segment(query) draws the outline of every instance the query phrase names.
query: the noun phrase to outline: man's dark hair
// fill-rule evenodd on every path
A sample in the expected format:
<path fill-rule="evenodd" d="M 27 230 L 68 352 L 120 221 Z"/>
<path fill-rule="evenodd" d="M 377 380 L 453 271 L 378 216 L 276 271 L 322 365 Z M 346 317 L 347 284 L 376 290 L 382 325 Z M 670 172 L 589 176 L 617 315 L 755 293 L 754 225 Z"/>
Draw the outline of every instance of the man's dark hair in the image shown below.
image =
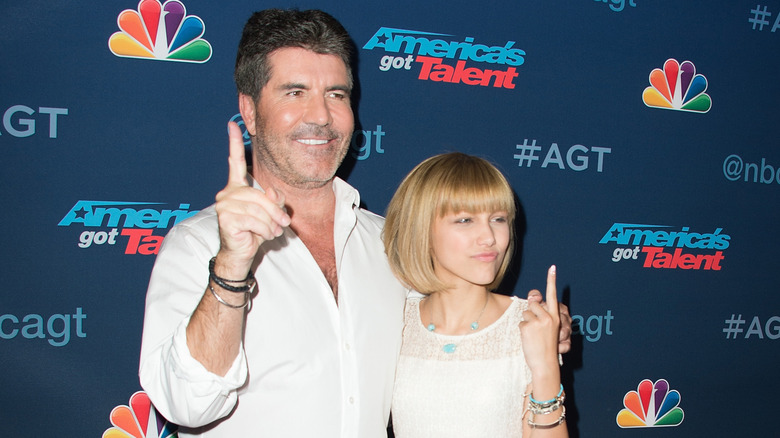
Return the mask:
<path fill-rule="evenodd" d="M 238 92 L 252 97 L 256 102 L 259 98 L 261 90 L 270 79 L 271 74 L 268 56 L 275 50 L 288 47 L 299 47 L 321 54 L 335 55 L 342 59 L 347 69 L 350 88 L 352 83 L 351 58 L 353 54 L 353 43 L 344 27 L 332 16 L 320 10 L 308 10 L 304 11 L 294 10 L 269 9 L 253 13 L 245 25 L 238 48 L 234 77 Z"/>

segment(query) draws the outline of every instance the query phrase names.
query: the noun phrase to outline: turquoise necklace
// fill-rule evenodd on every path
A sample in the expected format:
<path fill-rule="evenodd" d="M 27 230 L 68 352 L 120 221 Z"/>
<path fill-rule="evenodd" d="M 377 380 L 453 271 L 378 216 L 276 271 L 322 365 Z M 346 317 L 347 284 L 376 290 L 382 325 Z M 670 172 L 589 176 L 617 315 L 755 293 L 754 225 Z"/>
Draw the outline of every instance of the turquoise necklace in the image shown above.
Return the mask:
<path fill-rule="evenodd" d="M 483 314 L 487 306 L 490 294 L 489 295 L 489 291 L 486 295 L 486 299 L 482 309 L 476 319 L 470 324 L 470 328 L 472 332 L 478 330 L 479 326 L 479 320 Z M 442 351 L 449 354 L 454 353 L 462 340 L 466 337 L 468 333 L 463 335 L 456 343 L 447 343 L 442 347 Z M 435 324 L 431 322 L 428 324 L 427 329 L 430 332 L 434 332 L 436 328 Z M 429 308 L 429 321 L 433 321 L 432 314 L 432 305 Z"/>

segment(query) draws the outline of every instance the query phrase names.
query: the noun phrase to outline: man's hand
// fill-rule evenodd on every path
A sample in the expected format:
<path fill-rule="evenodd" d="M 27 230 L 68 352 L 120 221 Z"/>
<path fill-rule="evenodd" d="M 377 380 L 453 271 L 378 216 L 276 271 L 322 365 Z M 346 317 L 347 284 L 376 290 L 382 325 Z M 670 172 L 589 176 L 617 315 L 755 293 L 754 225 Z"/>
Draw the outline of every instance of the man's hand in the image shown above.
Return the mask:
<path fill-rule="evenodd" d="M 247 170 L 243 140 L 240 129 L 236 123 L 230 122 L 228 126 L 229 136 L 229 172 L 227 186 L 216 195 L 216 210 L 218 218 L 221 247 L 217 257 L 215 271 L 224 278 L 239 279 L 246 277 L 260 245 L 265 241 L 274 239 L 283 233 L 283 228 L 290 224 L 291 219 L 284 209 L 284 196 L 271 187 L 266 187 L 265 192 L 250 186 L 247 180 Z"/>

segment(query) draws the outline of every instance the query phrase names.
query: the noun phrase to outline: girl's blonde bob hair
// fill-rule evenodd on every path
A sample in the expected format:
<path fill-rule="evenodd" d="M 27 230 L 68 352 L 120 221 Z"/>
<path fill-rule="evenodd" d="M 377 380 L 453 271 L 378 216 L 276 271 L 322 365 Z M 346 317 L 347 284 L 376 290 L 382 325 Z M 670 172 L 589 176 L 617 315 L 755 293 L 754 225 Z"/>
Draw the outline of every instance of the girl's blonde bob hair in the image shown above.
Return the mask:
<path fill-rule="evenodd" d="M 382 238 L 391 269 L 397 277 L 405 286 L 425 294 L 446 289 L 448 285 L 442 283 L 434 273 L 431 249 L 431 231 L 434 220 L 448 214 L 461 212 L 478 213 L 490 211 L 506 211 L 510 234 L 510 241 L 501 266 L 494 281 L 487 287 L 492 290 L 498 287 L 508 267 L 514 247 L 514 222 L 516 210 L 514 193 L 506 179 L 498 169 L 485 159 L 457 152 L 435 155 L 425 160 L 414 168 L 404 179 L 389 203 Z"/>

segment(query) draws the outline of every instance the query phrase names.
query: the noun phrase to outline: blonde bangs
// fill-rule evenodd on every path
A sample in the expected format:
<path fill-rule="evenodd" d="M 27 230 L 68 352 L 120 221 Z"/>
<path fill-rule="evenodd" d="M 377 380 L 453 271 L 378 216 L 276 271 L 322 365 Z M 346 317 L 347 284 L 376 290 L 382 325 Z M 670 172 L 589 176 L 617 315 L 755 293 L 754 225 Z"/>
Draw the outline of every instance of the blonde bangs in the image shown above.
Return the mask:
<path fill-rule="evenodd" d="M 514 194 L 509 184 L 500 172 L 488 162 L 481 160 L 466 160 L 459 156 L 453 156 L 454 165 L 449 167 L 441 166 L 436 184 L 438 195 L 437 199 L 432 200 L 436 206 L 436 213 L 438 217 L 453 213 L 465 212 L 478 213 L 490 211 L 503 211 L 507 213 L 510 221 L 514 220 L 515 212 L 515 205 Z"/>

